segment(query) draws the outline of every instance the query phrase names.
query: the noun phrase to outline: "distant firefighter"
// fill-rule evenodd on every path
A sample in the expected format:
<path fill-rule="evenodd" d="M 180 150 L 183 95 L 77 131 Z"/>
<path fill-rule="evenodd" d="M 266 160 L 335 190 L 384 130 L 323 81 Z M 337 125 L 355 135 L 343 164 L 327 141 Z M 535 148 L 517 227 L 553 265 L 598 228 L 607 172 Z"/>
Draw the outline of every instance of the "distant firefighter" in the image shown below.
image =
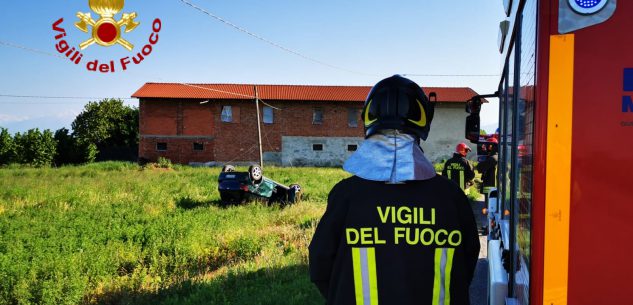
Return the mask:
<path fill-rule="evenodd" d="M 486 154 L 481 162 L 480 161 L 476 167 L 476 170 L 481 173 L 482 177 L 481 193 L 486 194 L 491 190 L 489 189 L 496 187 L 496 170 L 498 162 L 497 149 L 498 151 L 498 141 L 495 137 L 490 137 L 486 142 L 482 144 L 484 146 Z"/>
<path fill-rule="evenodd" d="M 446 161 L 442 173 L 443 176 L 456 183 L 463 191 L 471 185 L 475 175 L 472 164 L 466 158 L 471 149 L 466 143 L 459 143 L 456 147 L 453 157 Z"/>

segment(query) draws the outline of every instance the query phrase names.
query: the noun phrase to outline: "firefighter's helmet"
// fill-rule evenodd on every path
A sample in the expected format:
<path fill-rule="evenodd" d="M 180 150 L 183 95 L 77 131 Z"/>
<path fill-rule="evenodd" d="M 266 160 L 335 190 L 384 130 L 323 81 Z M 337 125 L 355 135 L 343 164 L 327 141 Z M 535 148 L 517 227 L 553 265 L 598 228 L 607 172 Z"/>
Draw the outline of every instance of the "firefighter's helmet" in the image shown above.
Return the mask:
<path fill-rule="evenodd" d="M 429 100 L 423 91 L 422 88 L 412 81 L 399 75 L 394 75 L 379 82 L 372 88 L 367 98 L 363 108 L 362 115 L 365 131 L 365 137 L 367 138 L 381 130 L 390 129 L 400 130 L 405 133 L 411 134 L 423 140 L 427 139 L 434 113 L 434 106 Z"/>
<path fill-rule="evenodd" d="M 457 153 L 464 157 L 466 157 L 469 151 L 470 153 L 471 149 L 467 144 L 466 144 L 462 142 L 457 145 L 455 151 Z"/>

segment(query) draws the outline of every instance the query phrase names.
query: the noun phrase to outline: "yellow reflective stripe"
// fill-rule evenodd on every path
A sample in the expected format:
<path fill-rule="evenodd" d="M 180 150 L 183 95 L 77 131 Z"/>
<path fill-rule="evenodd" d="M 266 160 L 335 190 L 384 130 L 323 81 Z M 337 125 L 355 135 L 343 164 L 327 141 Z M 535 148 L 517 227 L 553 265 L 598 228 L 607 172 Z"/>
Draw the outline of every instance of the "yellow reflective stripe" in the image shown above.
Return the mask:
<path fill-rule="evenodd" d="M 452 179 L 452 171 L 451 170 L 447 170 L 448 178 L 451 179 Z"/>
<path fill-rule="evenodd" d="M 434 274 L 433 297 L 432 305 L 450 305 L 450 288 L 453 257 L 455 249 L 453 248 L 435 248 L 435 265 Z"/>
<path fill-rule="evenodd" d="M 548 91 L 546 173 L 544 249 L 543 292 L 543 304 L 567 305 L 568 291 L 569 246 L 570 216 L 572 125 L 574 80 L 574 34 L 550 36 L 549 83 Z"/>
<path fill-rule="evenodd" d="M 375 252 L 375 248 L 367 248 L 367 261 L 369 272 L 370 295 L 371 305 L 378 305 L 378 295 L 377 280 L 376 265 Z"/>
<path fill-rule="evenodd" d="M 441 275 L 440 270 L 441 272 L 441 265 L 442 249 L 438 247 L 435 251 L 434 267 L 435 265 L 434 274 L 433 297 L 433 301 L 432 305 L 440 305 L 439 303 L 440 295 Z"/>
<path fill-rule="evenodd" d="M 375 248 L 352 248 L 353 267 L 356 305 L 378 305 L 378 297 L 377 278 L 375 252 Z"/>
<path fill-rule="evenodd" d="M 453 257 L 455 249 L 453 248 L 448 248 L 447 251 L 446 267 L 445 272 L 445 281 L 444 285 L 445 289 L 445 296 L 444 305 L 450 305 L 450 289 L 451 277 L 452 267 Z"/>
<path fill-rule="evenodd" d="M 464 176 L 464 171 L 459 171 L 460 175 L 459 180 L 460 178 L 460 187 L 463 189 L 465 189 Z"/>
<path fill-rule="evenodd" d="M 363 297 L 362 278 L 361 271 L 360 252 L 360 248 L 352 248 L 353 269 L 354 275 L 355 294 L 356 298 L 356 305 L 363 305 Z"/>

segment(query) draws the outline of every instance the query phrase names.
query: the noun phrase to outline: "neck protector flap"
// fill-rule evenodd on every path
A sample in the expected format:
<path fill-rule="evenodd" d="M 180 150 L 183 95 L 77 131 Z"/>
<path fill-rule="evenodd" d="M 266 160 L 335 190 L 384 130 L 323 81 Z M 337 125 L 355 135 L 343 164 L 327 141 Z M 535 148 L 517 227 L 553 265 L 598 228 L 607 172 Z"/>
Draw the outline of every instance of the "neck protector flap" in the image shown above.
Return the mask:
<path fill-rule="evenodd" d="M 348 172 L 364 179 L 376 181 L 383 181 L 391 183 L 396 183 L 413 180 L 427 180 L 436 176 L 435 170 L 432 164 L 424 155 L 422 150 L 415 140 L 413 136 L 399 132 L 395 130 L 385 130 L 370 137 L 363 142 L 355 153 L 344 163 L 343 169 Z"/>

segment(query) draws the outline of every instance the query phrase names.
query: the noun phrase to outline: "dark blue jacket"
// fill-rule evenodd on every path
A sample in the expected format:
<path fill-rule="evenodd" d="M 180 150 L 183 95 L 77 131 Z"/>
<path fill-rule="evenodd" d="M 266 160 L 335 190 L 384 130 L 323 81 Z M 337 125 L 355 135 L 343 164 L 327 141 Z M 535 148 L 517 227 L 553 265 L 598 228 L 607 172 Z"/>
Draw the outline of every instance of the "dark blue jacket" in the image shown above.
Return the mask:
<path fill-rule="evenodd" d="M 467 199 L 462 190 L 442 176 L 422 181 L 411 181 L 401 184 L 390 184 L 366 180 L 354 176 L 338 183 L 330 192 L 326 211 L 317 227 L 309 249 L 310 276 L 330 305 L 377 304 L 385 305 L 434 304 L 434 300 L 442 305 L 447 297 L 452 305 L 469 304 L 469 287 L 477 261 L 480 246 L 474 215 Z"/>

